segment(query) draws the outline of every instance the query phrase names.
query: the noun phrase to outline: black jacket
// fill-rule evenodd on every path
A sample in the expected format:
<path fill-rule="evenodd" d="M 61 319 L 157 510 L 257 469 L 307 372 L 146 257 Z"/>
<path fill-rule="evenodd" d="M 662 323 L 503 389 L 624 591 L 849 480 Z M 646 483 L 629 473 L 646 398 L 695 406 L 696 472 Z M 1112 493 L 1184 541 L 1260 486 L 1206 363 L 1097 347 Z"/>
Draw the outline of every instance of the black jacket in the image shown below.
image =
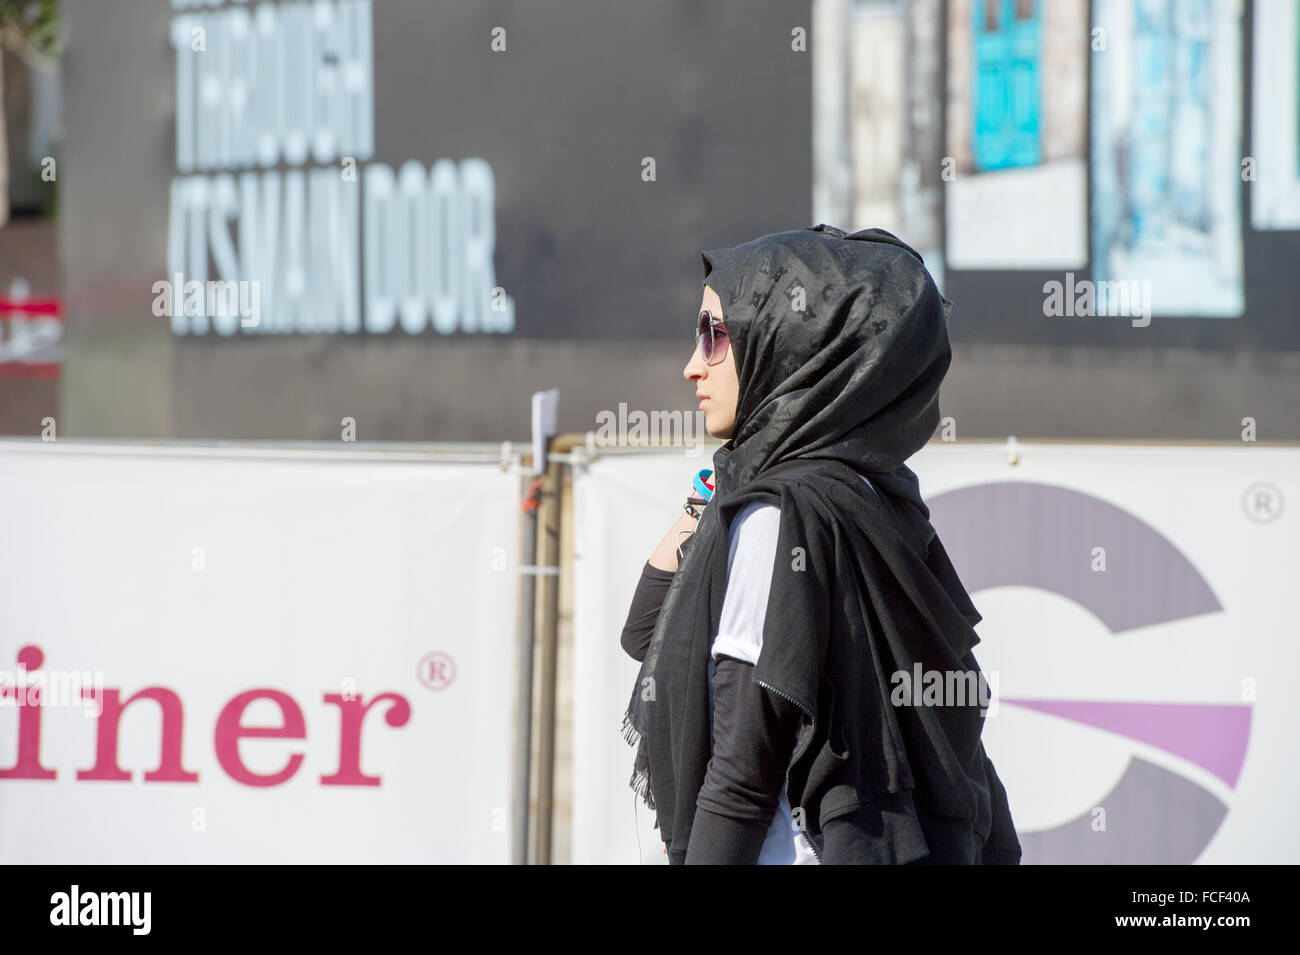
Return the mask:
<path fill-rule="evenodd" d="M 723 656 L 718 659 L 714 688 L 713 755 L 699 794 L 689 847 L 683 861 L 688 864 L 753 864 L 757 862 L 777 805 L 801 719 L 800 709 L 777 695 L 765 693 L 753 677 L 753 665 Z M 643 661 L 666 593 L 675 574 L 644 563 L 621 637 L 622 648 L 635 660 Z M 992 826 L 977 858 L 981 864 L 1019 864 L 1021 852 L 1003 786 L 981 746 L 980 750 L 992 797 Z M 831 849 L 850 863 L 871 852 L 870 817 L 862 813 L 825 820 L 822 837 L 809 840 L 823 865 L 842 861 L 836 854 L 826 856 L 825 829 L 831 829 Z M 941 841 L 932 830 L 917 864 L 933 864 L 927 845 Z M 932 829 L 943 821 L 927 820 Z M 681 547 L 689 551 L 691 537 Z"/>
<path fill-rule="evenodd" d="M 696 815 L 686 863 L 756 864 L 776 809 L 800 719 L 799 709 L 781 698 L 764 692 L 752 681 L 753 666 L 747 662 L 720 655 L 716 667 L 712 732 L 712 756 L 697 802 Z M 624 650 L 637 661 L 643 660 L 665 595 L 674 574 L 645 563 L 621 638 Z"/>
<path fill-rule="evenodd" d="M 697 813 L 713 753 L 707 671 L 728 577 L 728 529 L 739 510 L 757 500 L 781 508 L 776 561 L 760 657 L 745 688 L 761 687 L 764 710 L 778 723 L 798 710 L 798 728 L 786 771 L 790 806 L 823 860 L 867 862 L 981 862 L 985 847 L 1009 851 L 1015 830 L 993 837 L 996 809 L 1006 804 L 980 741 L 983 707 L 976 698 L 940 700 L 938 705 L 898 705 L 890 691 L 899 674 L 983 680 L 973 654 L 978 616 L 933 528 L 915 476 L 903 462 L 928 441 L 939 421 L 938 388 L 951 358 L 946 325 L 948 307 L 914 250 L 882 229 L 847 234 L 824 224 L 705 253 L 706 281 L 720 297 L 740 388 L 732 436 L 713 458 L 716 489 L 663 600 L 624 719 L 625 738 L 638 746 L 631 783 L 654 810 L 671 862 L 685 862 L 695 823 L 728 806 L 724 799 Z"/>

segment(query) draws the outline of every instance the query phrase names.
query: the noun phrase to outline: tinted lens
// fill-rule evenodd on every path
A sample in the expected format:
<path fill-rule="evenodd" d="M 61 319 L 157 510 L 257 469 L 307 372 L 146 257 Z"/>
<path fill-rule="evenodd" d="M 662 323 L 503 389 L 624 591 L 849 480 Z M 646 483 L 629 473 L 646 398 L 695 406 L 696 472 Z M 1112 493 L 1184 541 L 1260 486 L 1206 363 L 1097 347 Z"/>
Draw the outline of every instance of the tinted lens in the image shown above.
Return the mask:
<path fill-rule="evenodd" d="M 725 327 L 710 314 L 709 310 L 703 310 L 699 316 L 696 333 L 696 341 L 707 364 L 713 364 L 718 357 L 724 353 L 727 346 L 728 337 Z"/>
<path fill-rule="evenodd" d="M 712 342 L 711 355 L 708 361 L 720 360 L 725 353 L 728 343 L 728 334 L 724 326 L 716 324 L 712 326 Z"/>
<path fill-rule="evenodd" d="M 714 349 L 714 333 L 711 314 L 707 310 L 700 312 L 696 333 L 696 341 L 706 362 L 711 362 Z"/>

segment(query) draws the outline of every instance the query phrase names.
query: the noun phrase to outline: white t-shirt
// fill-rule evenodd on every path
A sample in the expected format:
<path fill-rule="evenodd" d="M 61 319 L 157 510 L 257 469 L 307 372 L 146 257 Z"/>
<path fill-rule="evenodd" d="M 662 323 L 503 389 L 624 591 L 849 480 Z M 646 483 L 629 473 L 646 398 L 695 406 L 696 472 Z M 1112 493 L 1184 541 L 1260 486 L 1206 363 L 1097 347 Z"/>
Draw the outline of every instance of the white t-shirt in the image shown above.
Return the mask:
<path fill-rule="evenodd" d="M 730 528 L 728 580 L 718 631 L 710 650 L 713 661 L 723 655 L 756 665 L 761 651 L 768 597 L 775 567 L 780 521 L 780 508 L 757 500 L 739 511 Z M 778 805 L 758 859 L 758 864 L 819 864 L 816 856 L 805 835 L 796 828 L 783 784 Z M 870 482 L 864 475 L 863 480 L 870 486 Z"/>

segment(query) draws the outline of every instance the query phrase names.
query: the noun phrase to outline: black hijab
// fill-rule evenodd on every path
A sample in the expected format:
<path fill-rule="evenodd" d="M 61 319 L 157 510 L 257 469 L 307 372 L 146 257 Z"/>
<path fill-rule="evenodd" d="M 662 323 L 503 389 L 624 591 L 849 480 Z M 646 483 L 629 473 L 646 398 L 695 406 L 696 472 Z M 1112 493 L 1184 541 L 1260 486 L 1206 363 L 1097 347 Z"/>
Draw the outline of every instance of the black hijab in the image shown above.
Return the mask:
<path fill-rule="evenodd" d="M 718 293 L 738 375 L 739 391 L 733 436 L 713 455 L 716 488 L 669 588 L 624 719 L 624 739 L 638 746 L 631 785 L 655 812 L 671 858 L 682 859 L 711 750 L 707 666 L 726 588 L 729 522 L 748 501 L 762 498 L 782 506 L 782 547 L 809 545 L 811 573 L 789 573 L 778 558 L 768 616 L 756 677 L 786 694 L 810 714 L 819 712 L 818 683 L 837 631 L 827 593 L 859 593 L 871 616 L 892 614 L 890 598 L 863 577 L 894 576 L 897 591 L 922 592 L 931 634 L 911 637 L 922 625 L 880 626 L 883 655 L 900 669 L 936 650 L 961 660 L 978 640 L 972 627 L 980 618 L 937 541 L 915 474 L 903 463 L 930 440 L 939 422 L 938 391 L 952 358 L 946 324 L 951 303 L 940 295 L 916 250 L 881 228 L 852 233 L 822 224 L 703 253 L 706 283 Z M 868 743 L 869 736 L 900 738 L 896 726 L 859 727 L 861 744 L 879 749 L 870 792 L 859 792 L 863 801 L 914 784 L 906 761 L 883 751 L 891 739 Z M 879 711 L 882 674 L 861 673 L 840 706 Z M 942 734 L 978 744 L 979 722 L 965 712 L 938 717 L 963 722 L 925 730 L 935 736 L 925 746 L 950 748 Z M 987 832 L 987 785 L 981 811 Z M 868 475 L 879 499 L 858 475 Z"/>

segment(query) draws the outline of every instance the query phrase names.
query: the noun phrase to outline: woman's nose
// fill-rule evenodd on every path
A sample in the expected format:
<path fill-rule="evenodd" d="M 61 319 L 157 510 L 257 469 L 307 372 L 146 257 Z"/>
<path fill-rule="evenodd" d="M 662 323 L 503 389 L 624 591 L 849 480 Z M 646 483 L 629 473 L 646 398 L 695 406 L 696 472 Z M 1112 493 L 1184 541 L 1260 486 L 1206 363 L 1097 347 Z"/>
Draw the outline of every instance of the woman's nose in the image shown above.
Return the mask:
<path fill-rule="evenodd" d="M 705 364 L 699 360 L 700 357 L 698 345 L 690 358 L 683 371 L 684 377 L 688 380 L 694 380 L 702 375 Z"/>

